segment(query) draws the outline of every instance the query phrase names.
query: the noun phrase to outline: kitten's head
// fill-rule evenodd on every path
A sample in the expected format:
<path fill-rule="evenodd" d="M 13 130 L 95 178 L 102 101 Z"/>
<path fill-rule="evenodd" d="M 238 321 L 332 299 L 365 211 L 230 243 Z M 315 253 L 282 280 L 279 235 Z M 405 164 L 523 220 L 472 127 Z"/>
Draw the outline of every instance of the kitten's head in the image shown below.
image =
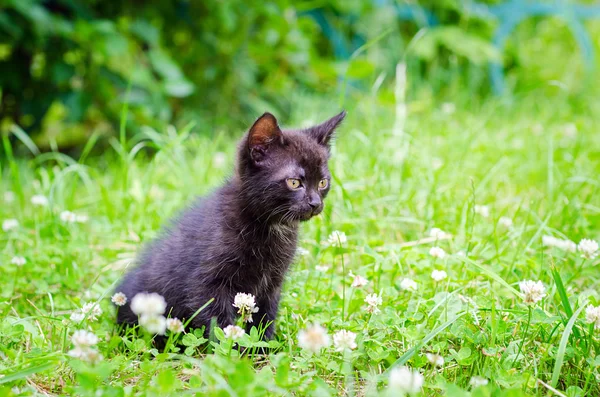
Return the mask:
<path fill-rule="evenodd" d="M 345 110 L 332 118 L 318 125 L 300 130 L 281 130 L 275 117 L 271 113 L 266 113 L 256 120 L 240 144 L 237 170 L 242 187 L 242 197 L 247 210 L 259 221 L 268 222 L 289 223 L 307 220 L 323 211 L 323 201 L 330 189 L 331 177 L 327 163 L 330 152 L 330 144 L 335 129 L 345 117 Z"/>

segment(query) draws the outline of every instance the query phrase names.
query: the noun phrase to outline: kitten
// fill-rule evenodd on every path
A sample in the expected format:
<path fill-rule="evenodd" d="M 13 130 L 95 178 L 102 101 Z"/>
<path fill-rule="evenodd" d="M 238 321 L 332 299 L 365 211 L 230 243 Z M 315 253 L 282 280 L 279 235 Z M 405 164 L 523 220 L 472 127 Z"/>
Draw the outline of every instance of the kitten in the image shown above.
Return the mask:
<path fill-rule="evenodd" d="M 121 324 L 136 324 L 138 319 L 129 306 L 133 297 L 139 292 L 155 292 L 163 296 L 167 303 L 166 313 L 185 321 L 210 299 L 215 299 L 191 321 L 190 328 L 200 328 L 204 325 L 207 336 L 212 317 L 220 328 L 236 323 L 237 309 L 233 305 L 235 295 L 240 292 L 254 294 L 259 311 L 252 315 L 254 322 L 250 324 L 265 328 L 265 338 L 272 338 L 284 278 L 296 252 L 299 222 L 307 220 L 323 211 L 323 201 L 330 188 L 331 177 L 327 165 L 331 139 L 335 129 L 345 117 L 345 111 L 337 115 L 321 124 L 307 129 L 282 131 L 273 115 L 267 112 L 255 122 L 239 144 L 235 174 L 223 186 L 207 197 L 201 198 L 190 208 L 159 238 L 148 246 L 138 259 L 139 265 L 129 272 L 117 290 L 124 293 L 129 300 L 125 306 L 118 308 L 117 322 Z"/>

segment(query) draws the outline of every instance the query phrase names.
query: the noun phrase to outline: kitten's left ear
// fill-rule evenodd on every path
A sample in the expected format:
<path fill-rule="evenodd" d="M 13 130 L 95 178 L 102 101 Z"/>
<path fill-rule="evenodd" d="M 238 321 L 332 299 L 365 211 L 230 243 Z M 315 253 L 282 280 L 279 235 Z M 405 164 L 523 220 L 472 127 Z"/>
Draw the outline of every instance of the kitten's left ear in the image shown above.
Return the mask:
<path fill-rule="evenodd" d="M 263 161 L 270 147 L 274 144 L 283 142 L 283 135 L 276 119 L 272 114 L 267 112 L 257 119 L 250 129 L 248 135 L 248 149 L 253 160 L 257 163 Z"/>
<path fill-rule="evenodd" d="M 309 128 L 304 131 L 315 139 L 319 144 L 329 147 L 330 140 L 333 136 L 335 130 L 343 120 L 346 116 L 346 112 L 344 109 L 342 112 L 326 121 L 318 125 Z"/>

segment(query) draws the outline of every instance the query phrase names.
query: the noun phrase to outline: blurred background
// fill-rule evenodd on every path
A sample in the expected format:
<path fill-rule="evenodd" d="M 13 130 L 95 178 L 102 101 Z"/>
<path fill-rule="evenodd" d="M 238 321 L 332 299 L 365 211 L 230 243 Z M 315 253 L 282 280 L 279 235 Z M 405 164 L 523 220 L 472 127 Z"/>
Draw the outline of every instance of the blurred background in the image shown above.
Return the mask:
<path fill-rule="evenodd" d="M 181 128 L 192 123 L 199 134 L 214 134 L 219 125 L 228 125 L 239 134 L 257 115 L 268 109 L 284 119 L 292 112 L 295 96 L 328 97 L 345 107 L 356 96 L 372 95 L 375 106 L 393 106 L 396 64 L 406 62 L 409 98 L 434 102 L 451 101 L 453 106 L 473 107 L 487 98 L 499 96 L 509 101 L 533 93 L 539 97 L 562 95 L 575 104 L 590 100 L 598 91 L 595 54 L 600 50 L 600 6 L 591 1 L 462 1 L 338 0 L 249 2 L 240 0 L 112 1 L 90 0 L 1 0 L 0 5 L 0 130 L 13 141 L 16 127 L 31 137 L 40 149 L 79 150 L 93 136 L 101 141 L 123 130 L 132 135 L 145 125 L 162 132 L 169 125 Z"/>

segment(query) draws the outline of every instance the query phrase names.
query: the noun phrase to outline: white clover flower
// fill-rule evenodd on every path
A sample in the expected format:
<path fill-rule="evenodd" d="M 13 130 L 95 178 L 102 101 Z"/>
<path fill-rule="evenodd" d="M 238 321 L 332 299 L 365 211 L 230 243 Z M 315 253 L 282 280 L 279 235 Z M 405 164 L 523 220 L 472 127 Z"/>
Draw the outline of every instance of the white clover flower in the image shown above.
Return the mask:
<path fill-rule="evenodd" d="M 489 382 L 488 379 L 478 376 L 473 376 L 469 382 L 472 387 L 475 388 L 482 386 L 486 386 Z"/>
<path fill-rule="evenodd" d="M 490 213 L 490 209 L 489 206 L 485 205 L 475 205 L 474 208 L 474 212 L 479 215 L 480 215 L 485 218 L 489 217 Z"/>
<path fill-rule="evenodd" d="M 165 300 L 162 296 L 157 293 L 137 293 L 133 298 L 130 305 L 132 312 L 137 315 L 161 315 L 165 312 L 167 304 Z"/>
<path fill-rule="evenodd" d="M 304 330 L 299 331 L 298 336 L 298 343 L 301 348 L 317 353 L 322 349 L 330 345 L 330 338 L 328 334 L 326 329 L 321 326 L 317 324 L 313 324 L 315 325 L 310 325 Z"/>
<path fill-rule="evenodd" d="M 442 259 L 446 257 L 446 253 L 442 248 L 435 246 L 437 247 L 432 247 L 429 252 L 430 255 L 435 258 L 439 258 Z"/>
<path fill-rule="evenodd" d="M 457 252 L 456 255 L 456 256 L 461 257 L 466 257 L 466 252 L 463 250 L 461 250 Z"/>
<path fill-rule="evenodd" d="M 329 235 L 328 240 L 328 244 L 332 246 L 334 246 L 343 245 L 347 243 L 347 237 L 345 233 L 340 231 L 335 230 Z"/>
<path fill-rule="evenodd" d="M 600 329 L 600 306 L 595 307 L 591 305 L 589 305 L 586 309 L 586 322 L 590 324 L 594 324 L 594 328 L 596 329 Z"/>
<path fill-rule="evenodd" d="M 125 294 L 121 292 L 116 292 L 111 298 L 112 303 L 113 303 L 117 306 L 124 306 L 127 302 L 127 298 Z"/>
<path fill-rule="evenodd" d="M 545 292 L 545 288 L 541 281 L 526 280 L 519 283 L 520 290 L 523 295 L 524 302 L 527 304 L 534 304 L 540 301 L 546 296 Z"/>
<path fill-rule="evenodd" d="M 161 315 L 151 314 L 142 314 L 139 318 L 139 325 L 144 328 L 150 333 L 154 334 L 163 335 L 166 333 L 167 325 L 165 317 Z"/>
<path fill-rule="evenodd" d="M 95 363 L 102 360 L 103 356 L 96 350 L 91 348 L 81 348 L 77 347 L 68 352 L 68 356 L 79 359 L 83 361 L 91 363 Z"/>
<path fill-rule="evenodd" d="M 85 318 L 85 314 L 84 314 L 79 310 L 75 312 L 73 312 L 70 316 L 70 320 L 75 323 L 79 323 L 83 321 Z"/>
<path fill-rule="evenodd" d="M 429 236 L 438 239 L 443 239 L 450 236 L 450 235 L 445 232 L 441 229 L 439 228 L 432 228 L 429 233 Z"/>
<path fill-rule="evenodd" d="M 61 221 L 65 223 L 86 223 L 89 219 L 88 215 L 82 214 L 77 214 L 70 211 L 65 211 L 61 212 L 60 217 Z"/>
<path fill-rule="evenodd" d="M 37 206 L 46 207 L 49 203 L 48 198 L 43 195 L 33 195 L 30 200 L 30 201 L 32 205 Z"/>
<path fill-rule="evenodd" d="M 97 350 L 92 348 L 98 343 L 98 337 L 94 334 L 88 331 L 84 330 L 78 330 L 74 332 L 72 338 L 72 342 L 75 348 L 68 352 L 68 355 L 74 358 L 76 358 L 92 363 L 96 362 L 102 359 L 102 357 Z"/>
<path fill-rule="evenodd" d="M 213 157 L 212 161 L 215 168 L 222 168 L 226 165 L 227 158 L 226 154 L 222 152 L 216 152 Z"/>
<path fill-rule="evenodd" d="M 431 277 L 434 281 L 439 282 L 447 278 L 447 273 L 443 270 L 433 270 L 431 276 Z"/>
<path fill-rule="evenodd" d="M 356 334 L 352 332 L 345 330 L 341 330 L 333 335 L 333 343 L 336 351 L 341 352 L 347 349 L 351 350 L 356 349 L 357 345 L 355 341 L 356 339 Z"/>
<path fill-rule="evenodd" d="M 26 260 L 24 257 L 20 256 L 16 256 L 11 259 L 11 264 L 18 265 L 16 266 L 21 266 L 25 265 L 27 261 Z"/>
<path fill-rule="evenodd" d="M 94 334 L 88 331 L 84 330 L 78 330 L 74 332 L 72 338 L 72 342 L 74 346 L 79 348 L 86 347 L 90 347 L 96 345 L 98 342 L 98 337 Z"/>
<path fill-rule="evenodd" d="M 598 254 L 599 246 L 597 242 L 593 240 L 589 239 L 582 239 L 578 245 L 577 248 L 583 258 L 588 259 L 594 259 Z"/>
<path fill-rule="evenodd" d="M 558 238 L 551 236 L 542 236 L 542 245 L 549 247 L 553 247 L 569 252 L 575 252 L 577 249 L 577 245 L 573 241 L 569 240 L 558 239 Z"/>
<path fill-rule="evenodd" d="M 79 359 L 82 359 L 83 357 L 86 353 L 87 349 L 76 348 L 71 350 L 67 353 L 70 357 L 71 357 Z M 86 361 L 88 360 L 83 360 Z"/>
<path fill-rule="evenodd" d="M 65 223 L 74 223 L 76 220 L 76 214 L 70 211 L 62 211 L 60 214 L 60 220 Z"/>
<path fill-rule="evenodd" d="M 560 249 L 569 252 L 574 252 L 577 250 L 577 246 L 576 245 L 573 241 L 567 240 L 560 240 L 559 244 L 556 247 Z"/>
<path fill-rule="evenodd" d="M 413 280 L 409 278 L 404 278 L 401 282 L 400 284 L 400 288 L 403 290 L 408 291 L 416 291 L 418 287 L 417 283 Z"/>
<path fill-rule="evenodd" d="M 307 256 L 311 253 L 308 250 L 298 246 L 296 251 L 298 255 L 303 256 Z"/>
<path fill-rule="evenodd" d="M 502 226 L 506 228 L 511 228 L 513 225 L 513 221 L 511 218 L 503 216 L 499 218 L 498 223 Z"/>
<path fill-rule="evenodd" d="M 242 328 L 238 326 L 234 325 L 229 325 L 223 329 L 226 338 L 234 340 L 234 341 L 239 339 L 245 335 L 245 330 Z"/>
<path fill-rule="evenodd" d="M 168 330 L 174 333 L 181 333 L 184 331 L 184 327 L 182 321 L 177 318 L 170 318 L 166 319 L 166 326 Z"/>
<path fill-rule="evenodd" d="M 255 299 L 254 295 L 246 293 L 237 293 L 234 299 L 233 306 L 239 309 L 237 313 L 244 316 L 242 320 L 245 322 L 249 323 L 253 322 L 252 314 L 258 312 L 259 309 L 256 305 Z"/>
<path fill-rule="evenodd" d="M 351 285 L 352 287 L 357 288 L 362 287 L 368 284 L 368 280 L 365 278 L 359 275 L 353 275 L 351 271 L 349 276 L 353 277 L 353 281 Z"/>
<path fill-rule="evenodd" d="M 324 273 L 328 271 L 329 270 L 329 266 L 322 265 L 318 265 L 314 267 L 316 270 Z"/>
<path fill-rule="evenodd" d="M 424 378 L 422 374 L 405 366 L 404 366 L 394 368 L 390 371 L 388 384 L 389 390 L 401 394 L 414 394 L 420 392 L 424 383 Z"/>
<path fill-rule="evenodd" d="M 366 302 L 368 306 L 367 305 L 366 311 L 369 313 L 378 314 L 380 311 L 378 307 L 382 304 L 382 298 L 378 295 L 373 293 L 366 296 L 364 301 Z"/>
<path fill-rule="evenodd" d="M 456 110 L 456 106 L 454 103 L 450 102 L 444 102 L 441 106 L 441 110 L 443 114 L 449 115 L 453 114 Z"/>
<path fill-rule="evenodd" d="M 356 349 L 357 346 L 356 341 L 356 333 L 344 330 L 341 330 L 333 334 L 333 345 L 336 351 L 341 352 L 347 349 L 352 350 Z"/>
<path fill-rule="evenodd" d="M 4 232 L 7 232 L 11 230 L 15 229 L 19 227 L 19 223 L 18 220 L 14 219 L 5 219 L 2 224 L 2 228 Z"/>
<path fill-rule="evenodd" d="M 78 223 L 87 223 L 89 219 L 88 215 L 84 214 L 76 214 L 75 217 L 75 221 Z"/>
<path fill-rule="evenodd" d="M 234 301 L 233 306 L 239 309 L 244 309 L 252 311 L 255 307 L 256 306 L 255 299 L 254 295 L 246 293 L 237 293 L 234 298 Z"/>
<path fill-rule="evenodd" d="M 10 203 L 14 201 L 15 199 L 15 194 L 11 191 L 6 191 L 4 194 L 4 200 L 6 203 Z"/>
<path fill-rule="evenodd" d="M 92 302 L 88 302 L 90 303 L 85 303 L 82 308 L 81 311 L 89 321 L 96 321 L 97 319 L 103 312 L 101 308 L 98 303 Z"/>
<path fill-rule="evenodd" d="M 429 363 L 435 367 L 441 367 L 443 366 L 445 361 L 442 355 L 430 353 L 426 353 L 427 361 L 428 359 Z"/>
<path fill-rule="evenodd" d="M 542 242 L 543 246 L 545 246 L 552 247 L 556 245 L 556 243 L 559 239 L 556 238 L 556 237 L 548 235 L 544 235 L 543 237 L 542 235 Z"/>

